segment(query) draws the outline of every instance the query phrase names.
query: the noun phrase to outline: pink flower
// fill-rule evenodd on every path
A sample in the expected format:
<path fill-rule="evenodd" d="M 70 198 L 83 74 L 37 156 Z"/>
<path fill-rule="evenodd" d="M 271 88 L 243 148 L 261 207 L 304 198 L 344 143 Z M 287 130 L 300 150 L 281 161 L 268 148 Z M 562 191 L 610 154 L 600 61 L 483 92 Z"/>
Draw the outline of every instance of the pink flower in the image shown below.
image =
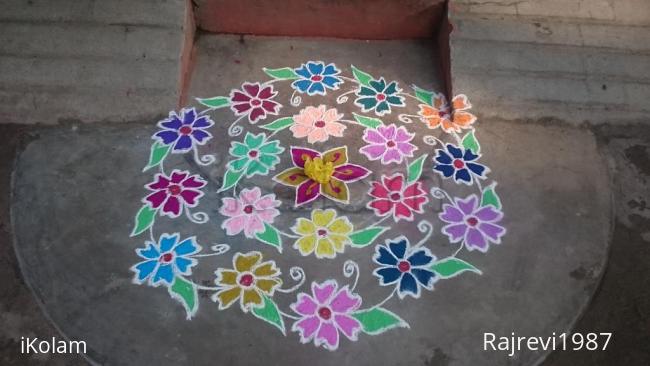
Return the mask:
<path fill-rule="evenodd" d="M 396 222 L 403 218 L 407 221 L 412 221 L 414 218 L 413 212 L 420 213 L 424 212 L 422 206 L 428 202 L 428 197 L 422 187 L 422 183 L 418 181 L 404 187 L 404 175 L 397 173 L 389 177 L 382 175 L 382 182 L 372 182 L 372 187 L 368 194 L 376 199 L 368 203 L 367 207 L 374 209 L 376 215 L 381 216 L 385 216 L 392 213 Z"/>
<path fill-rule="evenodd" d="M 299 114 L 293 117 L 295 122 L 290 128 L 293 133 L 294 137 L 299 138 L 307 137 L 309 143 L 322 142 L 328 140 L 329 136 L 342 137 L 346 126 L 338 122 L 343 116 L 343 114 L 339 114 L 335 108 L 327 109 L 325 105 L 320 105 L 318 108 L 309 106 L 301 110 Z"/>
<path fill-rule="evenodd" d="M 265 119 L 268 114 L 277 115 L 281 105 L 276 102 L 271 100 L 277 93 L 271 85 L 261 88 L 260 83 L 244 83 L 241 90 L 232 90 L 230 94 L 231 108 L 237 116 L 248 115 L 250 123 L 255 123 L 260 119 Z"/>
<path fill-rule="evenodd" d="M 170 177 L 164 175 L 159 173 L 155 175 L 153 182 L 144 187 L 154 192 L 145 197 L 144 201 L 149 204 L 152 208 L 157 209 L 162 206 L 162 214 L 174 218 L 179 216 L 183 207 L 194 207 L 198 204 L 198 200 L 204 193 L 199 190 L 208 183 L 197 175 L 193 175 L 189 176 L 189 172 L 185 171 L 174 170 Z"/>
<path fill-rule="evenodd" d="M 222 215 L 230 217 L 222 223 L 221 227 L 226 230 L 227 235 L 233 236 L 238 234 L 243 231 L 246 237 L 253 238 L 255 234 L 265 231 L 265 224 L 270 224 L 280 213 L 276 208 L 282 203 L 276 200 L 274 194 L 269 194 L 262 197 L 260 188 L 255 187 L 252 189 L 243 189 L 239 195 L 239 199 L 227 197 L 222 199 L 222 205 L 219 211 Z"/>
<path fill-rule="evenodd" d="M 312 296 L 305 293 L 299 294 L 296 302 L 291 305 L 292 310 L 301 315 L 301 319 L 295 322 L 292 327 L 292 331 L 300 333 L 301 343 L 310 343 L 313 339 L 316 346 L 322 346 L 329 350 L 337 350 L 339 343 L 339 331 L 351 341 L 356 341 L 361 328 L 360 322 L 350 315 L 361 306 L 361 298 L 356 294 L 350 292 L 347 285 L 337 291 L 338 284 L 333 280 L 328 280 L 321 284 L 312 283 Z"/>
<path fill-rule="evenodd" d="M 376 160 L 381 159 L 381 164 L 387 164 L 391 162 L 401 163 L 404 157 L 413 157 L 413 152 L 418 148 L 409 142 L 414 138 L 415 134 L 409 133 L 403 125 L 398 128 L 393 124 L 386 126 L 380 126 L 376 129 L 366 129 L 363 138 L 369 144 L 359 150 L 371 160 Z"/>

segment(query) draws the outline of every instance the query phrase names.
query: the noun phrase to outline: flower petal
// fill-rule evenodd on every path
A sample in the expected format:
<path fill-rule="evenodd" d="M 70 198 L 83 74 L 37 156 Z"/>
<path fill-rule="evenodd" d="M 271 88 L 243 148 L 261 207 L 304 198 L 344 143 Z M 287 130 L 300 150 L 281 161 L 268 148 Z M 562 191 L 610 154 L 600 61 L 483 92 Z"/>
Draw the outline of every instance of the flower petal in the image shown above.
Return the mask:
<path fill-rule="evenodd" d="M 464 237 L 468 227 L 465 223 L 460 223 L 458 224 L 447 225 L 442 228 L 442 232 L 447 235 L 452 243 L 455 243 L 459 241 Z"/>
<path fill-rule="evenodd" d="M 306 316 L 314 315 L 318 309 L 318 305 L 311 296 L 304 293 L 300 293 L 297 298 L 296 302 L 290 305 L 291 309 L 297 313 Z"/>
<path fill-rule="evenodd" d="M 304 204 L 312 201 L 319 197 L 321 193 L 321 186 L 318 182 L 308 179 L 299 185 L 296 191 L 296 205 Z"/>
<path fill-rule="evenodd" d="M 317 240 L 315 234 L 311 234 L 300 238 L 294 243 L 294 248 L 298 249 L 300 253 L 304 256 L 310 255 L 314 250 L 316 246 Z"/>
<path fill-rule="evenodd" d="M 321 184 L 321 193 L 331 199 L 341 202 L 347 203 L 349 200 L 349 194 L 347 186 L 344 182 L 337 179 L 332 178 L 327 184 Z"/>
<path fill-rule="evenodd" d="M 257 252 L 250 252 L 246 254 L 236 253 L 233 259 L 233 263 L 235 268 L 239 273 L 244 272 L 251 271 L 252 267 L 256 265 L 260 261 L 262 257 L 261 253 Z"/>
<path fill-rule="evenodd" d="M 336 252 L 332 243 L 328 238 L 320 238 L 317 243 L 315 253 L 317 258 L 333 258 L 336 256 Z"/>
<path fill-rule="evenodd" d="M 332 162 L 333 166 L 336 167 L 340 166 L 348 161 L 347 148 L 346 146 L 342 146 L 325 151 L 322 156 L 324 162 Z"/>
<path fill-rule="evenodd" d="M 322 322 L 317 334 L 316 339 L 316 344 L 323 344 L 325 348 L 330 350 L 334 350 L 338 348 L 338 344 L 339 338 L 338 331 L 334 325 L 331 323 Z"/>
<path fill-rule="evenodd" d="M 330 298 L 337 288 L 337 283 L 331 279 L 320 284 L 313 282 L 312 285 L 312 292 L 317 303 L 320 304 L 328 304 Z"/>
<path fill-rule="evenodd" d="M 399 297 L 404 298 L 408 294 L 415 298 L 419 297 L 420 291 L 419 287 L 415 279 L 412 274 L 408 273 L 404 273 L 400 281 L 399 288 Z"/>
<path fill-rule="evenodd" d="M 320 209 L 315 209 L 311 214 L 312 219 L 313 223 L 317 226 L 324 227 L 328 226 L 332 221 L 336 215 L 336 211 L 333 209 L 322 210 Z"/>
<path fill-rule="evenodd" d="M 308 158 L 312 159 L 316 157 L 320 157 L 320 153 L 314 150 L 306 148 L 296 147 L 292 147 L 291 152 L 292 160 L 295 166 L 300 168 L 304 168 L 304 164 L 307 159 Z"/>
<path fill-rule="evenodd" d="M 377 249 L 376 255 L 374 257 L 375 261 L 381 264 L 388 265 L 392 266 L 397 265 L 397 260 L 395 257 L 387 247 L 381 245 L 376 247 Z"/>
<path fill-rule="evenodd" d="M 241 287 L 234 287 L 220 291 L 214 295 L 212 299 L 219 302 L 219 309 L 222 310 L 228 308 L 240 297 L 241 293 Z"/>
<path fill-rule="evenodd" d="M 469 228 L 465 236 L 465 243 L 469 251 L 475 248 L 483 252 L 487 251 L 488 243 L 483 233 L 479 230 L 475 228 Z"/>
<path fill-rule="evenodd" d="M 332 176 L 342 181 L 347 182 L 353 182 L 358 180 L 364 178 L 370 174 L 369 170 L 361 166 L 353 164 L 344 164 L 336 167 Z"/>
<path fill-rule="evenodd" d="M 310 341 L 314 336 L 317 330 L 319 329 L 321 322 L 318 316 L 310 316 L 302 319 L 294 323 L 292 327 L 292 330 L 300 333 L 302 343 L 306 343 Z"/>
<path fill-rule="evenodd" d="M 347 286 L 343 286 L 332 299 L 330 303 L 331 310 L 338 313 L 348 313 L 355 310 L 359 307 L 361 303 L 361 299 L 358 295 L 352 294 Z"/>
<path fill-rule="evenodd" d="M 311 179 L 304 174 L 304 170 L 302 168 L 294 167 L 295 168 L 290 168 L 280 173 L 274 177 L 274 180 L 283 184 L 290 186 L 297 186 L 306 181 Z"/>

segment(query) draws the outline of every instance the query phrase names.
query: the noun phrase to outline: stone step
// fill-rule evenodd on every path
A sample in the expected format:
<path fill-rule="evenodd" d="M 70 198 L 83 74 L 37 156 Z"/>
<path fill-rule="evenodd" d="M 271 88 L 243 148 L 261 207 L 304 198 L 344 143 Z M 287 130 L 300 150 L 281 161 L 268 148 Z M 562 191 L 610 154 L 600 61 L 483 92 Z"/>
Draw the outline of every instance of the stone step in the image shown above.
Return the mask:
<path fill-rule="evenodd" d="M 146 0 L 134 2 L 125 0 L 96 1 L 88 0 L 63 0 L 52 2 L 37 0 L 7 0 L 3 6 L 0 22 L 0 116 L 2 123 L 43 123 L 50 124 L 68 120 L 87 122 L 148 120 L 164 115 L 178 104 L 181 69 L 181 55 L 185 39 L 184 20 L 186 15 L 185 0 Z"/>
<path fill-rule="evenodd" d="M 181 0 L 140 0 L 136 1 L 122 0 L 97 1 L 93 0 L 58 0 L 54 2 L 46 0 L 4 0 L 0 17 L 0 22 L 34 22 L 43 23 L 52 22 L 56 23 L 65 22 L 111 24 L 128 24 L 140 26 L 175 27 L 181 28 L 183 21 L 182 15 L 185 2 Z"/>
<path fill-rule="evenodd" d="M 182 37 L 178 30 L 173 28 L 155 28 L 139 26 L 119 25 L 55 23 L 51 24 L 33 23 L 0 23 L 0 32 L 1 56 L 25 56 L 106 58 L 118 60 L 146 59 L 179 60 L 179 47 Z"/>
<path fill-rule="evenodd" d="M 511 119 L 553 117 L 577 124 L 585 121 L 593 123 L 618 122 L 622 123 L 643 120 L 650 116 L 650 107 L 647 103 L 650 91 L 650 27 L 613 25 L 601 22 L 577 22 L 567 23 L 558 18 L 535 19 L 527 17 L 488 14 L 452 13 L 454 28 L 450 39 L 452 84 L 455 93 L 469 94 L 481 117 L 498 116 Z"/>

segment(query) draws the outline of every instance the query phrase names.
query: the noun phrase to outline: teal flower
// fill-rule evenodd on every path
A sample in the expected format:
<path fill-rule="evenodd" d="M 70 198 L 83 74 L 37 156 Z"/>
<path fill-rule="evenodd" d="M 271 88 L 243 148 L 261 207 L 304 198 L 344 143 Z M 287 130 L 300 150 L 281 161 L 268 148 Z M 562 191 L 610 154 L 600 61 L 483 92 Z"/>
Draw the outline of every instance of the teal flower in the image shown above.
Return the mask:
<path fill-rule="evenodd" d="M 372 80 L 368 83 L 370 87 L 363 86 L 358 90 L 356 94 L 358 97 L 355 101 L 355 105 L 361 107 L 364 112 L 373 111 L 378 115 L 381 116 L 391 111 L 391 106 L 404 106 L 404 97 L 397 95 L 401 90 L 397 87 L 397 83 L 394 81 L 387 85 L 383 77 L 378 80 Z"/>
<path fill-rule="evenodd" d="M 231 160 L 228 164 L 228 168 L 238 172 L 244 170 L 245 177 L 249 178 L 255 175 L 266 175 L 270 170 L 274 170 L 275 166 L 281 159 L 277 156 L 284 151 L 278 140 L 268 141 L 267 137 L 263 132 L 257 135 L 247 132 L 243 143 L 239 142 L 232 142 L 229 153 L 237 159 Z"/>

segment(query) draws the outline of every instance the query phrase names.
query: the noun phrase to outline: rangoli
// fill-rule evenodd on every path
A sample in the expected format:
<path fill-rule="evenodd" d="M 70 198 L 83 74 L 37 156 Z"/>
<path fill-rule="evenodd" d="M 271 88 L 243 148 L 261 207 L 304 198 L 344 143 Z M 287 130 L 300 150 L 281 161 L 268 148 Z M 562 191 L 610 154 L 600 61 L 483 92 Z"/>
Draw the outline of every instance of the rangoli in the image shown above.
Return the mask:
<path fill-rule="evenodd" d="M 166 288 L 172 298 L 182 303 L 189 320 L 199 311 L 199 291 L 207 291 L 220 310 L 236 307 L 278 328 L 284 336 L 288 330 L 298 334 L 300 341 L 336 351 L 341 341 L 356 341 L 361 334 L 376 335 L 409 324 L 387 306 L 389 299 L 419 298 L 425 292 L 433 290 L 436 281 L 447 280 L 467 271 L 482 274 L 476 267 L 459 257 L 463 250 L 487 252 L 492 244 L 499 244 L 506 230 L 500 223 L 503 217 L 495 181 L 486 184 L 490 170 L 481 163 L 481 150 L 473 125 L 476 120 L 467 96 L 457 95 L 449 103 L 443 94 L 412 86 L 413 93 L 403 91 L 395 81 L 377 78 L 351 65 L 351 77 L 343 75 L 336 65 L 310 61 L 296 68 L 263 69 L 271 79 L 263 82 L 246 82 L 226 95 L 197 100 L 206 109 L 186 108 L 159 122 L 145 171 L 156 171 L 148 184 L 141 209 L 137 212 L 132 237 L 149 234 L 142 248 L 135 250 L 140 261 L 131 267 L 134 283 Z M 171 154 L 192 154 L 197 165 L 215 165 L 215 155 L 200 155 L 198 147 L 213 138 L 210 129 L 216 124 L 210 117 L 211 111 L 229 108 L 235 116 L 227 132 L 231 138 L 229 156 L 219 194 L 218 211 L 222 219 L 214 228 L 233 238 L 232 244 L 216 244 L 206 251 L 190 233 L 154 233 L 154 223 L 160 215 L 179 221 L 183 216 L 194 226 L 211 221 L 206 213 L 196 211 L 208 181 L 195 172 L 164 169 L 165 158 Z M 306 274 L 299 265 L 287 270 L 295 285 L 283 288 L 282 269 L 260 251 L 234 252 L 231 266 L 214 270 L 213 286 L 204 286 L 192 278 L 192 270 L 203 257 L 227 254 L 241 238 L 255 240 L 278 256 L 289 248 L 324 261 L 343 255 L 346 250 L 366 250 L 378 285 L 393 289 L 388 296 L 378 303 L 366 304 L 356 286 L 361 273 L 357 262 L 346 260 L 342 274 L 352 282 L 345 285 L 332 278 L 315 278 L 305 290 Z M 267 177 L 292 192 L 294 207 L 308 207 L 318 200 L 331 200 L 342 206 L 350 202 L 350 187 L 367 178 L 371 180 L 366 200 L 367 216 L 376 216 L 374 223 L 360 226 L 334 208 L 315 208 L 286 228 L 276 224 L 283 203 L 274 194 L 243 182 L 254 176 Z M 349 116 L 319 102 L 306 106 L 293 116 L 283 116 L 277 84 L 287 82 L 291 87 L 290 105 L 297 108 L 303 103 L 301 95 L 311 97 L 310 101 L 331 93 L 339 93 L 335 103 L 342 105 L 352 98 L 356 111 Z M 437 258 L 427 245 L 436 227 L 429 217 L 439 218 L 442 234 L 459 248 L 449 257 Z M 469 193 L 454 197 L 441 187 L 426 187 L 420 177 L 427 168 Z M 349 155 L 348 146 L 336 144 L 334 148 L 322 149 L 322 142 L 341 140 L 348 133 L 356 133 L 364 142 L 355 160 Z M 400 222 L 413 223 L 422 237 L 416 238 L 389 234 L 392 226 Z M 423 136 L 424 147 L 418 147 L 416 134 L 409 131 L 409 125 L 418 123 L 442 134 Z M 367 162 L 379 163 L 394 172 L 373 180 Z M 273 298 L 279 293 L 296 295 L 288 309 L 281 309 Z M 284 133 L 303 143 L 298 146 L 286 146 L 277 136 Z M 413 103 L 418 108 L 417 114 L 400 113 L 394 119 L 389 116 Z M 432 200 L 442 200 L 442 213 L 434 214 Z M 285 170 L 276 169 L 281 161 L 291 164 Z M 343 92 L 339 91 L 348 84 L 353 88 Z"/>

